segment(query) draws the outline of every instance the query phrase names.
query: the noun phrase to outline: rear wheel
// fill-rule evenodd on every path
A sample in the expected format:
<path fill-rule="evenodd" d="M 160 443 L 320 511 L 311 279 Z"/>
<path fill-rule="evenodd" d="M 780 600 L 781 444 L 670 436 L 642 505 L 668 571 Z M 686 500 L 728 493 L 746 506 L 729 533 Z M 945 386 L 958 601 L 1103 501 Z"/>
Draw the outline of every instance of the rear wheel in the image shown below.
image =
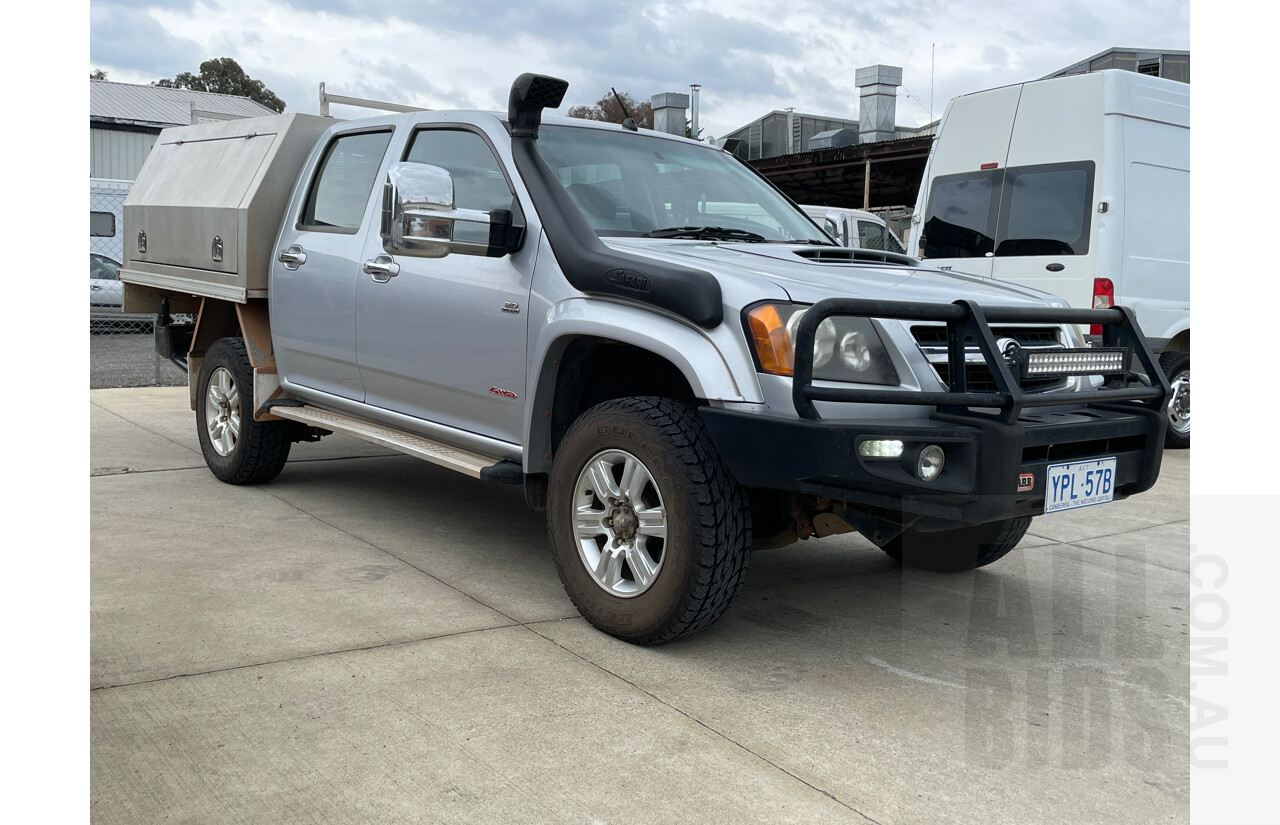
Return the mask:
<path fill-rule="evenodd" d="M 561 443 L 550 475 L 548 522 L 554 558 L 565 590 L 581 614 L 598 629 L 629 642 L 650 645 L 687 637 L 711 626 L 728 608 L 745 577 L 751 539 L 748 499 L 721 461 L 696 413 L 684 404 L 665 398 L 629 398 L 605 402 L 589 409 L 573 424 Z"/>
<path fill-rule="evenodd" d="M 1168 425 L 1166 432 L 1165 447 L 1179 449 L 1188 448 L 1190 443 L 1190 352 L 1164 352 L 1160 358 L 1160 365 L 1169 380 L 1172 391 L 1167 405 Z"/>
<path fill-rule="evenodd" d="M 250 484 L 268 481 L 278 475 L 284 467 L 291 446 L 287 422 L 260 422 L 253 419 L 253 372 L 242 338 L 225 338 L 214 342 L 202 360 L 197 386 L 197 422 L 199 442 L 207 465 L 218 479 L 231 484 Z"/>
<path fill-rule="evenodd" d="M 1023 539 L 1031 522 L 1031 516 L 936 532 L 922 532 L 909 529 L 881 547 L 884 552 L 904 565 L 934 572 L 961 572 L 990 564 L 1006 555 Z"/>

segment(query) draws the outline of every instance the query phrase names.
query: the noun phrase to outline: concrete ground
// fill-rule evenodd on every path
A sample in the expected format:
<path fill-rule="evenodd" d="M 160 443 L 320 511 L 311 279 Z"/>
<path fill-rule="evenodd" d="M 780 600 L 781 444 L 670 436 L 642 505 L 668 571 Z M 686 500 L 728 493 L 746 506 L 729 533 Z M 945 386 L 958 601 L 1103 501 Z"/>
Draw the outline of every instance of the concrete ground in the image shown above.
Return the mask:
<path fill-rule="evenodd" d="M 98 320 L 95 333 L 88 335 L 89 345 L 90 389 L 154 386 L 186 386 L 188 376 L 177 367 L 156 355 L 154 339 L 150 331 L 110 332 L 109 321 Z"/>
<path fill-rule="evenodd" d="M 203 466 L 184 387 L 91 391 L 91 801 L 93 822 L 523 823 L 856 822 L 901 823 L 1188 822 L 1188 452 L 1168 453 L 1157 489 L 1125 502 L 1039 518 L 1017 551 L 983 571 L 948 576 L 901 569 L 859 536 L 814 540 L 754 555 L 743 593 L 719 625 L 694 639 L 658 648 L 636 648 L 599 633 L 577 616 L 555 576 L 542 517 L 525 509 L 520 490 L 488 485 L 340 436 L 297 446 L 280 478 L 259 488 L 219 484 Z"/>

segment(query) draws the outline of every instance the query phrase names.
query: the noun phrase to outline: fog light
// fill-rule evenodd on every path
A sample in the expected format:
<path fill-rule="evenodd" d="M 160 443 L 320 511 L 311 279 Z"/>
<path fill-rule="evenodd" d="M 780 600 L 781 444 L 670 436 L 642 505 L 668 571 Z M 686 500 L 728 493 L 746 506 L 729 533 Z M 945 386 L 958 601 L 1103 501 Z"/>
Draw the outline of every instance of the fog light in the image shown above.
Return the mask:
<path fill-rule="evenodd" d="M 904 449 L 904 443 L 899 440 L 865 440 L 858 445 L 859 456 L 875 458 L 896 458 L 902 456 Z"/>
<path fill-rule="evenodd" d="M 945 462 L 945 451 L 938 445 L 929 445 L 922 449 L 918 457 L 916 471 L 917 477 L 926 482 L 936 479 L 942 472 Z"/>

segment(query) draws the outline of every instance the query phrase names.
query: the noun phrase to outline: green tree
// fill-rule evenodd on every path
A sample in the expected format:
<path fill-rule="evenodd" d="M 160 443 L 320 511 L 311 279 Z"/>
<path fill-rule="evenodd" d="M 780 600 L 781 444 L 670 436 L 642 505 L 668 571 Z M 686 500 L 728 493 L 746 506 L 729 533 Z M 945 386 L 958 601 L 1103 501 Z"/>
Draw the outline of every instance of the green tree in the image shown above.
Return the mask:
<path fill-rule="evenodd" d="M 98 69 L 91 72 L 90 77 L 90 81 L 103 81 L 107 80 L 107 74 L 104 70 Z"/>
<path fill-rule="evenodd" d="M 186 89 L 247 97 L 281 113 L 287 105 L 260 81 L 249 77 L 234 59 L 225 57 L 207 60 L 200 64 L 198 76 L 185 71 L 170 79 L 161 79 L 151 84 L 158 87 Z"/>
<path fill-rule="evenodd" d="M 607 92 L 592 106 L 579 105 L 570 108 L 566 114 L 570 117 L 621 124 L 626 116 L 622 107 L 611 91 Z M 638 127 L 653 129 L 653 114 L 650 102 L 637 103 L 631 95 L 625 92 L 618 93 L 630 115 L 634 118 Z"/>

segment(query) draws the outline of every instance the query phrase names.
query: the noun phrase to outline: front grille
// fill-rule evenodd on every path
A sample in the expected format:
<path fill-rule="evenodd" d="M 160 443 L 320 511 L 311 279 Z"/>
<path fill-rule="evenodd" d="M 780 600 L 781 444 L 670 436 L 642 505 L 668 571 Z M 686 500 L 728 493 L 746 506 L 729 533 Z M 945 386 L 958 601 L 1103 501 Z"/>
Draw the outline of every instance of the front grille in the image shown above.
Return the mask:
<path fill-rule="evenodd" d="M 995 338 L 1012 338 L 1024 346 L 1042 346 L 1060 344 L 1058 328 L 1038 326 L 1001 326 L 992 328 Z M 917 343 L 924 347 L 947 347 L 947 330 L 945 326 L 934 326 L 916 325 L 910 328 Z"/>
<path fill-rule="evenodd" d="M 911 326 L 913 336 L 943 384 L 951 388 L 949 365 L 947 361 L 947 330 L 945 326 L 925 325 Z M 1058 327 L 1050 326 L 1001 326 L 991 328 L 995 339 L 1011 338 L 1024 347 L 1049 347 L 1061 344 Z M 967 363 L 965 370 L 966 392 L 998 392 L 998 386 L 990 369 L 985 363 Z M 1068 380 L 1060 375 L 1022 379 L 1019 384 L 1025 392 L 1042 392 L 1064 387 Z M 978 352 L 976 345 L 968 344 L 967 352 Z"/>
<path fill-rule="evenodd" d="M 989 368 L 984 364 L 971 364 L 966 364 L 966 392 L 994 392 L 998 390 L 997 384 Z M 1020 381 L 1021 388 L 1027 392 L 1039 392 L 1065 386 L 1067 380 L 1059 376 L 1027 378 Z M 945 363 L 935 363 L 931 364 L 942 382 L 950 388 L 950 378 L 949 365 Z"/>

